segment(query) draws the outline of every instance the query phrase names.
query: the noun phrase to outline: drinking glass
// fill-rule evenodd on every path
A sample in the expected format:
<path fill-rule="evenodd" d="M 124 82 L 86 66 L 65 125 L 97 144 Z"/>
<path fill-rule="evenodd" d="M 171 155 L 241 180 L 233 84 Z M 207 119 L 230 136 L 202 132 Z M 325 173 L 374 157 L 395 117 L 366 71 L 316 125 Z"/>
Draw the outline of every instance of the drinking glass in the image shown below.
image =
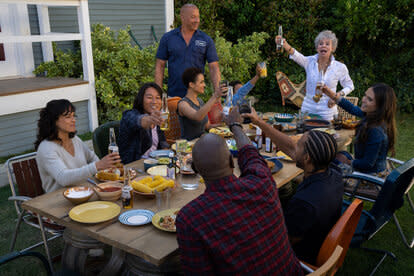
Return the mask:
<path fill-rule="evenodd" d="M 169 188 L 166 189 L 162 191 L 160 191 L 154 190 L 155 195 L 156 199 L 156 203 L 157 209 L 158 212 L 163 210 L 170 209 L 170 203 L 171 193 L 171 189 Z"/>
<path fill-rule="evenodd" d="M 261 62 L 258 64 L 260 68 L 260 77 L 263 78 L 267 77 L 267 71 L 266 62 L 262 61 L 264 62 Z"/>
<path fill-rule="evenodd" d="M 199 186 L 200 180 L 200 176 L 197 174 L 184 174 L 180 172 L 178 176 L 178 181 L 183 189 L 186 190 L 194 190 L 198 188 Z"/>

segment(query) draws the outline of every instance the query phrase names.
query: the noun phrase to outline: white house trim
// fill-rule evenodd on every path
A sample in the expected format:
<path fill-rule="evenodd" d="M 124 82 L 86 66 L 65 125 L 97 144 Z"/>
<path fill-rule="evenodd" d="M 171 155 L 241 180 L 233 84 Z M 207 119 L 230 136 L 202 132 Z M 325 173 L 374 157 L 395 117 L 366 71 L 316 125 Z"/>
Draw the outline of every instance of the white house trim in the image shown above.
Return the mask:
<path fill-rule="evenodd" d="M 97 105 L 94 74 L 93 56 L 91 44 L 91 37 L 89 17 L 89 13 L 88 4 L 87 0 L 80 0 L 80 5 L 77 9 L 78 18 L 79 30 L 82 30 L 83 38 L 80 43 L 81 49 L 82 60 L 83 68 L 83 74 L 84 80 L 88 80 L 90 85 L 89 96 L 89 125 L 91 131 L 98 127 Z"/>
<path fill-rule="evenodd" d="M 0 41 L 2 43 L 15 43 L 36 42 L 58 41 L 65 41 L 82 40 L 82 35 L 78 33 L 47 33 L 49 34 L 37 35 L 33 35 L 29 36 L 25 35 L 21 35 L 13 36 L 9 35 L 1 36 Z"/>
<path fill-rule="evenodd" d="M 64 98 L 69 100 L 72 102 L 87 100 L 89 99 L 90 89 L 89 84 L 83 84 L 74 86 L 51 89 L 41 91 L 29 92 L 24 93 L 5 96 L 2 96 L 0 102 L 0 116 L 33 110 L 42 108 L 46 106 L 47 102 L 54 99 L 59 99 Z"/>
<path fill-rule="evenodd" d="M 48 10 L 48 6 L 42 5 L 38 5 L 36 6 L 37 10 L 38 18 L 40 34 L 42 35 L 47 34 L 51 32 L 50 25 L 49 15 Z M 42 47 L 43 61 L 45 62 L 52 61 L 54 60 L 52 43 L 49 41 L 45 41 L 41 43 Z"/>
<path fill-rule="evenodd" d="M 40 3 L 44 5 L 51 6 L 78 6 L 80 5 L 79 0 L 33 0 L 0 0 L 0 3 L 9 3 L 13 2 L 14 3 L 31 4 L 35 5 Z"/>
<path fill-rule="evenodd" d="M 165 32 L 167 32 L 171 30 L 174 22 L 174 0 L 165 0 Z"/>

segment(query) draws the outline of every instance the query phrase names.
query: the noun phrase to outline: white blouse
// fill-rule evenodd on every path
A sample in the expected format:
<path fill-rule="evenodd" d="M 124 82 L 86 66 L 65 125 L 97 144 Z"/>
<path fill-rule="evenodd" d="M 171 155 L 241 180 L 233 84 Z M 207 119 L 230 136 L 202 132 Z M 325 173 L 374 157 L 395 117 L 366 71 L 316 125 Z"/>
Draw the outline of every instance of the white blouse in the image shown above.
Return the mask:
<path fill-rule="evenodd" d="M 294 53 L 289 57 L 305 69 L 306 73 L 306 95 L 302 104 L 301 111 L 320 115 L 324 120 L 332 120 L 334 115 L 338 113 L 336 104 L 333 108 L 328 107 L 329 96 L 328 98 L 324 93 L 319 102 L 314 102 L 313 97 L 315 94 L 316 85 L 319 79 L 318 60 L 318 54 L 311 56 L 305 56 L 294 49 Z M 337 90 L 338 80 L 340 83 L 345 96 L 355 89 L 354 88 L 353 82 L 349 75 L 346 65 L 335 60 L 335 58 L 331 55 L 331 62 L 326 71 L 323 78 L 324 83 L 334 92 Z"/>

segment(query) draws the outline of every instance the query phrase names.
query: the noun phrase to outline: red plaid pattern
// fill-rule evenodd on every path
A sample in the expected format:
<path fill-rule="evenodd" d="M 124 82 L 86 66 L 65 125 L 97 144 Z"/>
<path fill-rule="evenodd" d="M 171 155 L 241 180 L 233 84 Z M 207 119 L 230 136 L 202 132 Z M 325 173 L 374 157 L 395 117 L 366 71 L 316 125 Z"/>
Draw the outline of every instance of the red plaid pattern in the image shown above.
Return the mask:
<path fill-rule="evenodd" d="M 303 275 L 300 265 L 290 245 L 276 186 L 271 174 L 264 160 L 253 146 L 246 146 L 239 150 L 239 164 L 242 174 L 240 178 L 230 176 L 208 184 L 204 193 L 181 209 L 177 217 L 177 238 L 180 249 L 182 268 L 187 275 L 208 275 L 212 274 L 251 275 Z"/>

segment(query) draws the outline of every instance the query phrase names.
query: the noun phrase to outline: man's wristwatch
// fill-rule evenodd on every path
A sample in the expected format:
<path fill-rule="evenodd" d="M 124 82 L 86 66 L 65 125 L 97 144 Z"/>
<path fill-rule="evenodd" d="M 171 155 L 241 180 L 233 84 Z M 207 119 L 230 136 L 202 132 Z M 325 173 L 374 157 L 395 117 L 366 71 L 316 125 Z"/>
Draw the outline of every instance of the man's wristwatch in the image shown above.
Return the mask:
<path fill-rule="evenodd" d="M 242 123 L 236 122 L 234 122 L 229 125 L 229 129 L 232 130 L 232 127 L 236 126 L 240 126 L 238 127 L 242 128 L 244 127 L 240 124 Z"/>

